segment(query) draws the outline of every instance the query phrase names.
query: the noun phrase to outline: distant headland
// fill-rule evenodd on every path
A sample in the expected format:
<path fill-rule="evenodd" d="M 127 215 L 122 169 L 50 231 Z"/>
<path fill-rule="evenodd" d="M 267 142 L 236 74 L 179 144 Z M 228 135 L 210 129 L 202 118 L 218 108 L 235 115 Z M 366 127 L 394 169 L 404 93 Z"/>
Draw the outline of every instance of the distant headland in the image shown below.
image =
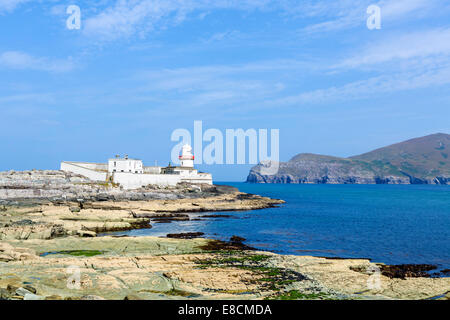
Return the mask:
<path fill-rule="evenodd" d="M 450 184 L 450 134 L 438 133 L 413 139 L 378 149 L 361 155 L 345 158 L 322 155 L 303 153 L 297 155 L 287 162 L 280 162 L 278 174 L 272 175 L 265 175 L 261 174 L 262 163 L 252 168 L 247 178 L 247 182 L 254 183 L 319 184 L 435 184 L 446 185 Z"/>

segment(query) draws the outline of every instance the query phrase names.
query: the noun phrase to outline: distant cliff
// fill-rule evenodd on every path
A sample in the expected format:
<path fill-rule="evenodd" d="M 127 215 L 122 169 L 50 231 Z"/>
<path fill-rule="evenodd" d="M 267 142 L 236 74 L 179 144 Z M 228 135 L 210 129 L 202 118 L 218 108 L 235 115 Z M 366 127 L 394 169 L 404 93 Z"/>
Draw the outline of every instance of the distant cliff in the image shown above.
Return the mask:
<path fill-rule="evenodd" d="M 278 173 L 274 175 L 261 175 L 261 165 L 254 166 L 248 175 L 247 182 L 254 183 L 331 184 L 450 184 L 450 135 L 439 133 L 406 141 L 382 148 L 357 156 L 343 158 L 303 153 L 296 156 L 287 162 L 281 162 Z"/>

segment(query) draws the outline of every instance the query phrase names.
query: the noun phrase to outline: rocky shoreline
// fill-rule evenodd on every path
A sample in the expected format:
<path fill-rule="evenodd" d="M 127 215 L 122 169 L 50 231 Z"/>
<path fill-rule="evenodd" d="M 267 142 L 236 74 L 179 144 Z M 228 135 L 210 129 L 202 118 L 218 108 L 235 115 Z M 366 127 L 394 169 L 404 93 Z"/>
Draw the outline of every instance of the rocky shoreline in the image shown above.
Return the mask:
<path fill-rule="evenodd" d="M 253 251 L 232 241 L 226 243 L 205 239 L 176 239 L 149 237 L 121 237 L 83 238 L 74 236 L 47 240 L 13 240 L 0 243 L 0 299 L 23 300 L 87 300 L 112 299 L 116 300 L 175 299 L 322 299 L 345 300 L 382 299 L 449 299 L 449 278 L 407 277 L 403 279 L 380 275 L 380 289 L 368 289 L 367 283 L 372 275 L 367 270 L 376 265 L 367 260 L 357 259 L 331 259 L 303 256 L 284 256 L 266 252 Z M 79 281 L 74 277 L 78 272 Z"/>
<path fill-rule="evenodd" d="M 78 185 L 83 178 L 56 172 L 33 171 L 24 173 L 0 173 L 0 187 L 3 193 L 0 211 L 0 299 L 17 300 L 87 300 L 110 299 L 118 300 L 157 299 L 446 299 L 450 290 L 450 277 L 431 278 L 421 272 L 430 267 L 395 267 L 376 264 L 366 259 L 332 259 L 304 256 L 286 256 L 256 251 L 244 244 L 245 239 L 235 236 L 227 242 L 200 238 L 200 233 L 171 235 L 167 238 L 115 236 L 97 237 L 98 233 L 151 227 L 153 223 L 191 219 L 194 214 L 201 212 L 251 210 L 274 207 L 284 201 L 242 193 L 234 188 L 223 186 L 197 186 L 181 185 L 169 189 L 159 188 L 124 191 L 117 186 L 101 185 L 85 181 Z M 369 289 L 368 283 L 377 267 L 380 271 L 380 287 Z"/>

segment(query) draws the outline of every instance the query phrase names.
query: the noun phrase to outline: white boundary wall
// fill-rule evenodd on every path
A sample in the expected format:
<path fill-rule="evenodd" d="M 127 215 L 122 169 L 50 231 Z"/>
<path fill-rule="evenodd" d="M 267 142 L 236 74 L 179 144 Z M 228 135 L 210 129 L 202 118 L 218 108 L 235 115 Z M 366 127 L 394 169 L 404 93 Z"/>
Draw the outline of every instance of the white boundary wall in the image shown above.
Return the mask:
<path fill-rule="evenodd" d="M 207 176 L 197 175 L 199 176 L 189 177 L 183 177 L 181 178 L 181 182 L 191 183 L 196 184 L 208 184 L 213 185 L 212 176 Z"/>
<path fill-rule="evenodd" d="M 162 186 L 174 186 L 181 182 L 181 178 L 179 175 L 161 174 L 141 174 L 117 172 L 113 174 L 113 181 L 121 185 L 125 189 L 135 189 L 143 187 L 152 184 Z"/>
<path fill-rule="evenodd" d="M 78 163 L 66 162 L 62 162 L 61 165 L 61 170 L 64 171 L 70 172 L 84 176 L 94 181 L 106 181 L 107 177 L 107 172 L 101 172 L 86 168 L 81 166 L 86 164 L 81 162 L 79 166 Z"/>
<path fill-rule="evenodd" d="M 143 169 L 144 173 L 155 174 L 161 174 L 161 170 L 162 168 L 157 166 L 153 166 L 147 167 L 145 165 Z"/>
<path fill-rule="evenodd" d="M 99 163 L 78 162 L 66 162 L 77 166 L 92 170 L 99 170 L 106 171 L 108 170 L 108 166 L 107 164 Z"/>

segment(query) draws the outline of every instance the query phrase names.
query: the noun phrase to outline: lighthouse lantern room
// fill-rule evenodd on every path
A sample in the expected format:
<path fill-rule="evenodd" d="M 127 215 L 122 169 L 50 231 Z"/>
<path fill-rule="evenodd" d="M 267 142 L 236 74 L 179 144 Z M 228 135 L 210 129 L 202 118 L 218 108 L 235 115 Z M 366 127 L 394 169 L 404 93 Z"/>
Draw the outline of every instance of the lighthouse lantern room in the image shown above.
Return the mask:
<path fill-rule="evenodd" d="M 191 146 L 186 144 L 182 148 L 181 156 L 179 157 L 180 161 L 180 166 L 186 168 L 194 168 L 194 156 L 192 153 L 192 148 Z"/>

